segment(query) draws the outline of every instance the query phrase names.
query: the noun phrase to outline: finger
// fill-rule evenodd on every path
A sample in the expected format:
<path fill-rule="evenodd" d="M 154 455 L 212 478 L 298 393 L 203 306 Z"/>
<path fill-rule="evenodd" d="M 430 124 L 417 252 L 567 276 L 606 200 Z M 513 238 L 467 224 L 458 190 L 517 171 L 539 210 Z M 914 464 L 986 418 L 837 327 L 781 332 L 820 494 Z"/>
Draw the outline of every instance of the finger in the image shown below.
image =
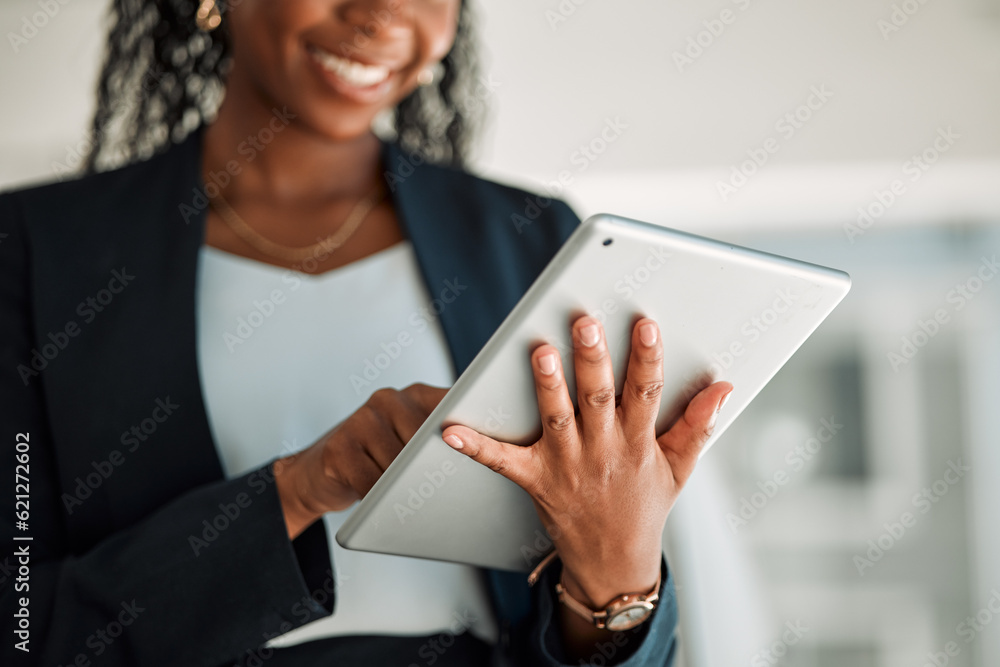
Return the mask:
<path fill-rule="evenodd" d="M 717 416 L 733 388 L 732 384 L 725 382 L 716 382 L 698 393 L 689 403 L 680 419 L 664 434 L 657 440 L 666 455 L 677 484 L 682 487 L 693 471 L 704 444 L 712 434 Z"/>
<path fill-rule="evenodd" d="M 360 410 L 358 414 L 363 420 L 354 431 L 360 432 L 361 446 L 383 471 L 389 466 L 415 431 L 413 424 L 420 420 L 415 410 L 407 411 L 405 405 L 400 409 L 389 412 L 388 416 L 374 409 Z"/>
<path fill-rule="evenodd" d="M 447 387 L 438 387 L 420 383 L 416 383 L 408 386 L 400 392 L 405 395 L 429 415 L 437 406 L 451 388 Z"/>
<path fill-rule="evenodd" d="M 610 434 L 614 428 L 616 415 L 616 396 L 614 376 L 602 326 L 596 318 L 585 316 L 575 320 L 573 327 L 574 349 L 574 363 L 576 382 L 577 402 L 580 413 L 580 421 L 584 437 L 596 441 Z"/>
<path fill-rule="evenodd" d="M 454 425 L 445 429 L 442 435 L 448 445 L 472 459 L 517 484 L 530 493 L 535 489 L 538 477 L 538 467 L 534 448 L 500 442 L 481 434 L 474 430 L 463 426 Z"/>
<path fill-rule="evenodd" d="M 624 431 L 629 442 L 649 442 L 655 438 L 655 424 L 659 409 L 663 386 L 663 361 L 662 342 L 656 322 L 648 318 L 643 318 L 637 322 L 632 333 L 630 357 L 621 399 L 621 408 Z"/>
<path fill-rule="evenodd" d="M 344 475 L 347 485 L 357 493 L 359 498 L 364 498 L 381 476 L 384 471 L 365 449 L 359 449 L 356 455 L 352 457 L 345 469 Z"/>
<path fill-rule="evenodd" d="M 541 345 L 533 352 L 531 361 L 545 444 L 556 452 L 567 453 L 573 451 L 578 445 L 578 433 L 574 407 L 566 384 L 560 356 L 558 349 L 551 345 Z"/>
<path fill-rule="evenodd" d="M 388 388 L 377 390 L 371 397 L 366 405 L 374 410 L 382 420 L 389 424 L 403 443 L 407 443 L 422 425 L 433 408 L 430 404 L 436 405 L 434 395 L 448 390 L 422 385 L 418 389 L 416 384 L 400 391 Z"/>

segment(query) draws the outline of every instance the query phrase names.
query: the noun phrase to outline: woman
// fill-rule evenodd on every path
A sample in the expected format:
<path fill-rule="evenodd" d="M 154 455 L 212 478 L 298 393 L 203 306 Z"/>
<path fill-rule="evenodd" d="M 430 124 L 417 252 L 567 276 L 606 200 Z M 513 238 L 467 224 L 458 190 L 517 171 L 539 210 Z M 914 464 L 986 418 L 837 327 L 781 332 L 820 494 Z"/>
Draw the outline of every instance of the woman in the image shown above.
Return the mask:
<path fill-rule="evenodd" d="M 120 0 L 100 89 L 92 167 L 125 160 L 128 166 L 0 197 L 3 352 L 2 408 L 12 449 L 3 459 L 6 480 L 31 471 L 23 517 L 3 514 L 4 531 L 24 537 L 8 556 L 3 592 L 7 664 L 316 664 L 669 664 L 674 654 L 675 599 L 660 547 L 664 522 L 731 387 L 719 382 L 695 395 L 679 423 L 657 438 L 653 428 L 662 380 L 661 344 L 655 321 L 638 320 L 620 404 L 599 321 L 587 316 L 572 322 L 580 410 L 575 415 L 556 348 L 542 344 L 530 354 L 544 431 L 537 444 L 520 449 L 454 425 L 443 433 L 449 445 L 526 488 L 554 539 L 558 556 L 531 589 L 522 575 L 345 551 L 331 541 L 334 530 L 408 440 L 578 222 L 565 204 L 481 180 L 459 169 L 468 140 L 470 99 L 460 95 L 471 74 L 468 10 L 459 0 L 244 0 L 232 3 Z M 624 633 L 601 628 L 602 614 L 626 594 L 659 595 L 655 608 Z M 371 130 L 388 112 L 399 141 L 383 143 Z M 104 132 L 124 119 L 129 140 L 117 147 Z M 222 84 L 226 94 L 213 119 L 213 100 Z"/>

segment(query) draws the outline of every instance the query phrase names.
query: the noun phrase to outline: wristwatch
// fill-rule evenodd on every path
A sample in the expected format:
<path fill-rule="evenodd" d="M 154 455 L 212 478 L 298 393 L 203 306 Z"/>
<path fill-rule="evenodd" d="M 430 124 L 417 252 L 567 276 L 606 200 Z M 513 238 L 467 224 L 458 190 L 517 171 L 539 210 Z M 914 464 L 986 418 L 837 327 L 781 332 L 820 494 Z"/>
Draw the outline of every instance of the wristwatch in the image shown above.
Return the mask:
<path fill-rule="evenodd" d="M 662 573 L 660 573 L 651 592 L 645 594 L 639 593 L 630 593 L 621 595 L 613 599 L 604 609 L 596 611 L 591 609 L 571 596 L 565 589 L 561 581 L 555 587 L 560 602 L 598 628 L 616 632 L 635 628 L 650 618 L 656 607 L 659 597 Z M 538 564 L 528 577 L 528 582 L 531 587 L 539 580 L 542 570 L 550 564 L 557 556 L 557 551 L 552 551 Z"/>
<path fill-rule="evenodd" d="M 632 593 L 621 595 L 612 600 L 603 610 L 594 611 L 571 596 L 565 589 L 561 582 L 556 584 L 556 590 L 559 600 L 570 609 L 592 623 L 597 628 L 616 632 L 634 628 L 646 621 L 652 615 L 659 597 L 658 593 L 661 583 L 661 576 L 658 575 L 656 584 L 649 594 Z"/>

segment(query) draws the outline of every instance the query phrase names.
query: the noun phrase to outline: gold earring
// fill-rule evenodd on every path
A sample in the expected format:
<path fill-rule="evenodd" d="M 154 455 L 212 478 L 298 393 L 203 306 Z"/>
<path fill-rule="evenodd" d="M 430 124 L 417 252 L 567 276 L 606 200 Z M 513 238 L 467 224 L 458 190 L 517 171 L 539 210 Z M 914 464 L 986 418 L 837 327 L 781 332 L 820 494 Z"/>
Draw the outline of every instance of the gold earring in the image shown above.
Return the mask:
<path fill-rule="evenodd" d="M 429 67 L 420 71 L 417 77 L 417 82 L 420 86 L 425 87 L 431 85 L 435 79 L 435 71 Z"/>
<path fill-rule="evenodd" d="M 221 24 L 222 17 L 216 0 L 201 0 L 196 13 L 196 24 L 199 29 L 206 32 L 210 32 L 216 28 Z"/>

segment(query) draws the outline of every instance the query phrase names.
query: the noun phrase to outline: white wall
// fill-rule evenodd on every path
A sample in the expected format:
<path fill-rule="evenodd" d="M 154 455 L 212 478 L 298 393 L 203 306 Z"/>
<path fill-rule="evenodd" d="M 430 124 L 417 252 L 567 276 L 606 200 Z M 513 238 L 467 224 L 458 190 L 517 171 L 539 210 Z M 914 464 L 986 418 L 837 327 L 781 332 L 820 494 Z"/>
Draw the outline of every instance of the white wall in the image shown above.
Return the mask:
<path fill-rule="evenodd" d="M 93 94 L 106 32 L 102 19 L 107 2 L 95 0 L 70 0 L 53 16 L 24 44 L 12 45 L 11 34 L 33 34 L 24 27 L 25 20 L 42 11 L 36 2 L 29 0 L 5 0 L 0 6 L 0 33 L 4 37 L 0 46 L 0 75 L 4 102 L 0 107 L 0 187 L 54 177 L 52 162 L 65 163 L 68 151 L 84 137 L 94 107 Z"/>
<path fill-rule="evenodd" d="M 797 0 L 625 1 L 585 0 L 568 19 L 551 29 L 541 8 L 558 6 L 557 0 L 509 0 L 486 3 L 485 37 L 494 56 L 493 73 L 501 82 L 500 109 L 491 161 L 499 170 L 547 173 L 566 166 L 573 146 L 594 136 L 605 116 L 620 116 L 631 123 L 627 133 L 597 166 L 611 170 L 655 170 L 728 166 L 773 131 L 775 120 L 804 101 L 811 86 L 824 83 L 835 96 L 794 139 L 783 143 L 780 159 L 782 164 L 896 160 L 925 145 L 938 125 L 953 125 L 964 137 L 956 153 L 964 158 L 1000 157 L 1000 22 L 977 16 L 970 0 L 927 0 L 908 24 L 885 40 L 875 22 L 891 13 L 889 0 L 843 0 L 836 2 Z M 671 55 L 704 28 L 701 21 L 717 17 L 723 8 L 732 11 L 736 18 L 694 64 L 679 72 Z"/>
<path fill-rule="evenodd" d="M 899 31 L 884 39 L 876 22 L 891 17 L 891 1 L 845 0 L 836 3 L 794 0 L 633 1 L 587 0 L 480 0 L 482 34 L 488 50 L 487 72 L 499 86 L 489 99 L 495 113 L 479 155 L 482 170 L 526 184 L 555 180 L 562 170 L 573 175 L 573 198 L 583 212 L 603 208 L 641 215 L 663 208 L 724 221 L 805 217 L 810 212 L 850 211 L 897 174 L 904 159 L 932 144 L 936 128 L 950 126 L 962 137 L 920 185 L 924 193 L 908 197 L 913 213 L 946 203 L 980 212 L 1000 209 L 994 189 L 1000 150 L 1000 21 L 988 11 L 997 0 L 927 0 Z M 71 0 L 15 54 L 8 33 L 21 31 L 24 18 L 41 10 L 34 0 L 8 0 L 0 5 L 1 73 L 6 102 L 0 110 L 0 184 L 22 183 L 51 175 L 53 160 L 62 162 L 85 130 L 103 35 L 104 0 Z M 779 140 L 780 149 L 738 194 L 723 203 L 715 185 L 770 136 Z M 825 86 L 834 95 L 788 140 L 774 129 L 777 120 L 806 101 L 811 86 Z M 673 56 L 725 9 L 735 18 L 694 63 L 679 71 Z M 578 147 L 598 137 L 607 118 L 618 118 L 629 127 L 583 172 L 573 160 Z M 553 22 L 561 7 L 565 20 Z"/>
<path fill-rule="evenodd" d="M 494 128 L 482 157 L 490 172 L 527 183 L 554 180 L 562 169 L 573 174 L 572 196 L 582 214 L 602 209 L 649 218 L 684 218 L 687 224 L 841 221 L 899 175 L 903 161 L 931 145 L 937 128 L 951 126 L 962 139 L 899 203 L 887 220 L 994 215 L 1000 210 L 1000 64 L 1000 25 L 987 3 L 970 0 L 926 0 L 904 26 L 884 39 L 876 21 L 891 18 L 890 0 L 823 2 L 795 0 L 632 1 L 578 0 L 486 2 L 485 37 L 493 56 L 489 71 L 500 84 Z M 715 185 L 769 137 L 778 139 L 781 147 L 739 193 L 723 202 Z M 574 150 L 596 137 L 607 117 L 621 117 L 630 127 L 583 173 L 573 161 Z M 672 57 L 726 8 L 736 17 L 697 60 L 680 71 Z M 775 131 L 775 122 L 804 103 L 815 85 L 824 85 L 834 94 L 791 139 Z M 577 8 L 567 19 L 552 26 L 545 13 L 560 6 Z"/>

